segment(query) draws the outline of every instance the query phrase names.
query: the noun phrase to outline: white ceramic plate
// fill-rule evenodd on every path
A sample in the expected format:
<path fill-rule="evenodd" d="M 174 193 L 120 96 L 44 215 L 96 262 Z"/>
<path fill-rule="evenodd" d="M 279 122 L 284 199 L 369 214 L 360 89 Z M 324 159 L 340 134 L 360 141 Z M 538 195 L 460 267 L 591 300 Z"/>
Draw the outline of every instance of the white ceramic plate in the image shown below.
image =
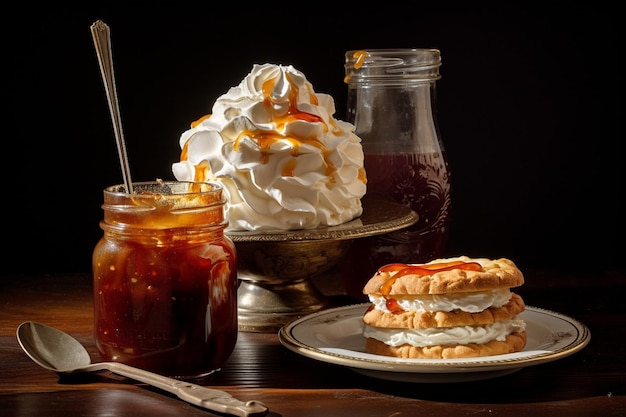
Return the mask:
<path fill-rule="evenodd" d="M 492 378 L 512 373 L 529 366 L 545 363 L 566 357 L 584 348 L 590 340 L 590 331 L 585 325 L 567 316 L 547 310 L 528 306 L 520 316 L 527 322 L 527 343 L 523 351 L 516 353 L 466 359 L 401 359 L 365 353 L 365 340 L 362 334 L 363 327 L 362 316 L 371 303 L 365 303 L 324 310 L 295 320 L 282 327 L 279 332 L 279 340 L 288 349 L 307 357 L 329 363 L 345 366 L 359 373 L 382 379 L 406 382 L 454 382 L 471 381 Z"/>

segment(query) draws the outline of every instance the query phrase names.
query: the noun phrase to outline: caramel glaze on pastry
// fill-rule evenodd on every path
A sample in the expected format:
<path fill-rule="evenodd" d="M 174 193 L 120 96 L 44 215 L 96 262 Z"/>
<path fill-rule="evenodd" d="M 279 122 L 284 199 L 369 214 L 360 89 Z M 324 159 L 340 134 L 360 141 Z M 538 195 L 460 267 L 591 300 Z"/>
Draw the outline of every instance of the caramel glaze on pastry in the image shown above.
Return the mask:
<path fill-rule="evenodd" d="M 386 296 L 416 294 L 444 294 L 477 291 L 500 288 L 509 288 L 521 286 L 524 282 L 523 275 L 513 262 L 505 258 L 495 260 L 481 259 L 472 259 L 468 257 L 459 257 L 432 261 L 425 264 L 392 264 L 381 268 L 366 284 L 363 290 L 363 294 L 381 294 Z"/>

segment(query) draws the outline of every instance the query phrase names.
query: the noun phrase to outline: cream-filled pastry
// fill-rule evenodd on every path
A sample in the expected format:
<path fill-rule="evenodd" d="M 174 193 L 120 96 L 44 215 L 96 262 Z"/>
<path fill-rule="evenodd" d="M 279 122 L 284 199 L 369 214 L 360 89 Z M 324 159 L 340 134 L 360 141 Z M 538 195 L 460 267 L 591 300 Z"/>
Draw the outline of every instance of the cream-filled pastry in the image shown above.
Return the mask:
<path fill-rule="evenodd" d="M 441 359 L 479 357 L 521 351 L 526 345 L 526 325 L 519 315 L 526 308 L 523 299 L 510 289 L 524 284 L 523 274 L 511 260 L 504 258 L 494 259 L 462 257 L 439 259 L 423 264 L 393 264 L 382 266 L 365 285 L 363 291 L 369 298 L 372 304 L 363 317 L 367 351 L 375 354 L 406 358 L 424 358 Z"/>

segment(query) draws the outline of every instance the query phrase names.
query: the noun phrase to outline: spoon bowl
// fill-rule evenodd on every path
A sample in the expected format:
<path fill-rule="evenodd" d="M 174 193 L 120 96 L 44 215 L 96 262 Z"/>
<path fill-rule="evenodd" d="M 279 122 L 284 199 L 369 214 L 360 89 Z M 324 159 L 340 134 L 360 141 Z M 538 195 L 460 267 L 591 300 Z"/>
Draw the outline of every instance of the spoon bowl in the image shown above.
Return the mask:
<path fill-rule="evenodd" d="M 253 417 L 266 415 L 269 410 L 264 404 L 258 401 L 243 402 L 222 391 L 212 389 L 167 377 L 117 362 L 106 362 L 92 363 L 88 352 L 80 342 L 71 336 L 59 330 L 40 323 L 32 322 L 24 322 L 18 326 L 16 333 L 18 341 L 23 350 L 35 363 L 48 370 L 61 374 L 67 374 L 79 372 L 91 372 L 105 370 L 145 383 L 176 395 L 181 399 L 192 404 L 214 411 L 244 417 Z"/>
<path fill-rule="evenodd" d="M 87 351 L 80 342 L 66 334 L 56 329 L 43 325 L 31 322 L 22 323 L 18 328 L 17 333 L 18 341 L 25 352 L 35 363 L 46 369 L 59 373 L 70 373 L 78 371 L 91 364 L 91 359 Z M 57 352 L 63 352 L 61 355 Z"/>

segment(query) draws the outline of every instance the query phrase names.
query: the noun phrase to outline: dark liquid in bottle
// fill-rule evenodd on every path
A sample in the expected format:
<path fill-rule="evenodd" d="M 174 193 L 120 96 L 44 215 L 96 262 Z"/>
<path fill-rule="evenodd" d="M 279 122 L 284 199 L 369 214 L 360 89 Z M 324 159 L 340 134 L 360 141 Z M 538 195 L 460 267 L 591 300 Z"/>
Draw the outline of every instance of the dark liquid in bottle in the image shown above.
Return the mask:
<path fill-rule="evenodd" d="M 350 251 L 341 264 L 347 294 L 357 299 L 366 299 L 362 292 L 362 288 L 380 266 L 390 263 L 417 263 L 426 262 L 442 256 L 446 245 L 449 226 L 449 214 L 451 201 L 449 172 L 445 153 L 402 153 L 404 154 L 384 155 L 366 154 L 364 162 L 368 180 L 366 197 L 391 201 L 408 206 L 418 213 L 419 219 L 416 224 L 404 229 L 383 235 L 356 239 L 352 245 Z"/>

